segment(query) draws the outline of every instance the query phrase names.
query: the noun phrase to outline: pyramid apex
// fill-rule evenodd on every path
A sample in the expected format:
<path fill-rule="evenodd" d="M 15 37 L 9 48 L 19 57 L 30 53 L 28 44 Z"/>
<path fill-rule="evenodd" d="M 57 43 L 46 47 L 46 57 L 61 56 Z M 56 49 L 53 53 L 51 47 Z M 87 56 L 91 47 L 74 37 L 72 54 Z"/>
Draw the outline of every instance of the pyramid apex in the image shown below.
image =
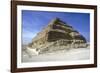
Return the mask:
<path fill-rule="evenodd" d="M 60 20 L 60 18 L 56 17 L 55 16 L 54 20 Z"/>
<path fill-rule="evenodd" d="M 56 17 L 52 19 L 50 23 L 50 25 L 55 24 L 57 22 L 61 21 L 60 18 Z"/>

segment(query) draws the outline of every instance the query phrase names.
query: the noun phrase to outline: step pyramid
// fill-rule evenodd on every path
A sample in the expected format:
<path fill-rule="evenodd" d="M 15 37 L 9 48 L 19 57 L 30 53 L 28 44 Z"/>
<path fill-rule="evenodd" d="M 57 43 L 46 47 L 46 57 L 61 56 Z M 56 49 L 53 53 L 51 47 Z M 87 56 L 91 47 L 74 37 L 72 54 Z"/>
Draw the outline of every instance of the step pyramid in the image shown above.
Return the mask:
<path fill-rule="evenodd" d="M 36 37 L 33 38 L 31 43 L 29 45 L 30 47 L 35 48 L 39 48 L 39 49 L 49 45 L 51 43 L 56 42 L 60 40 L 61 41 L 55 44 L 56 46 L 57 44 L 61 46 L 62 44 L 62 46 L 70 44 L 73 45 L 71 44 L 75 45 L 75 44 L 79 45 L 78 47 L 79 47 L 81 46 L 78 44 L 86 44 L 86 40 L 84 36 L 82 35 L 76 30 L 71 26 L 63 21 L 59 18 L 55 17 L 57 18 L 52 19 L 48 25 L 43 28 L 43 30 L 38 33 L 37 33 Z M 53 45 L 54 47 L 54 44 Z"/>

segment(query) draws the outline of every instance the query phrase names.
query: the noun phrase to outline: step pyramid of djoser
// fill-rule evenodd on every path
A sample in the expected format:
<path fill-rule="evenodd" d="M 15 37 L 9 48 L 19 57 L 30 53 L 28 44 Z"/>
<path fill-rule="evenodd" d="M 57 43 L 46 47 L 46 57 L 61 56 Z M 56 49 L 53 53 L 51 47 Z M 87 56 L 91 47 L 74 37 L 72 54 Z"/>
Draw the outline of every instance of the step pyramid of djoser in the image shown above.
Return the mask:
<path fill-rule="evenodd" d="M 54 42 L 58 40 L 64 39 L 65 40 L 71 41 L 72 44 L 73 40 L 75 42 L 76 40 L 76 43 L 86 43 L 86 39 L 76 30 L 71 26 L 64 22 L 60 19 L 58 18 L 53 18 L 55 19 L 51 20 L 49 24 L 43 28 L 43 30 L 38 33 L 37 34 L 35 38 L 34 37 L 31 43 L 31 46 L 36 46 L 34 45 L 39 46 L 45 44 L 49 42 Z"/>

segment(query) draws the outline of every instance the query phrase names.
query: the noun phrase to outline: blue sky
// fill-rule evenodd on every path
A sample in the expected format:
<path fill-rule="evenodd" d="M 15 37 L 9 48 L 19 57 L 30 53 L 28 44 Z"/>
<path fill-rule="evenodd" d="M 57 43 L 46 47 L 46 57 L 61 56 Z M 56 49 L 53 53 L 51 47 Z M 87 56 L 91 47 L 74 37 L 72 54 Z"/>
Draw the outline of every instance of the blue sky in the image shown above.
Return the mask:
<path fill-rule="evenodd" d="M 81 33 L 86 39 L 88 42 L 90 39 L 90 14 L 88 13 L 78 13 L 72 12 L 74 13 L 70 12 L 55 12 L 41 11 L 36 11 L 26 10 L 22 10 L 22 36 L 23 44 L 27 44 L 27 43 L 31 42 L 32 38 L 36 36 L 37 33 L 41 31 L 43 27 L 47 25 L 53 18 L 57 17 L 61 19 L 63 21 L 69 24 L 70 25 L 75 29 Z"/>

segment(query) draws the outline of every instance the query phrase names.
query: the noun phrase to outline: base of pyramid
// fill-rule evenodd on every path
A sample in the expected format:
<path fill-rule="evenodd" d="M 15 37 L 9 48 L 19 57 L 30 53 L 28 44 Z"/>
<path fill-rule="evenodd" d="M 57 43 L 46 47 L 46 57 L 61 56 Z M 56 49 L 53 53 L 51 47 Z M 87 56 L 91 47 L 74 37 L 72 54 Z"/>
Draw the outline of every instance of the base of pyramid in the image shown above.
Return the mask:
<path fill-rule="evenodd" d="M 57 40 L 59 41 L 52 42 L 48 42 L 45 44 L 35 46 L 29 47 L 28 45 L 27 49 L 30 51 L 35 53 L 36 55 L 45 53 L 58 51 L 61 50 L 68 50 L 72 48 L 87 48 L 88 46 L 88 44 L 86 43 L 78 43 L 80 42 L 76 43 L 70 42 L 70 44 L 68 40 Z"/>

